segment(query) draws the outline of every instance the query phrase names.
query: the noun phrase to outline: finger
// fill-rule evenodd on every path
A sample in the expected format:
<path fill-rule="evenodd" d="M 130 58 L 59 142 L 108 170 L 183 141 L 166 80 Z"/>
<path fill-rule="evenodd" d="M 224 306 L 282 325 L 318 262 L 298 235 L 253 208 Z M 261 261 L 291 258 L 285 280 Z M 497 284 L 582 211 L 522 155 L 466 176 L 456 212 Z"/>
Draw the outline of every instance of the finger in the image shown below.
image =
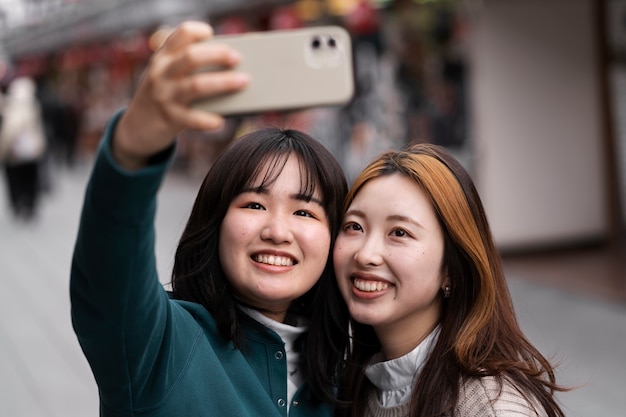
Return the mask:
<path fill-rule="evenodd" d="M 168 108 L 168 117 L 183 129 L 202 130 L 216 130 L 222 127 L 224 123 L 223 117 L 215 113 L 208 112 L 178 105 L 173 105 Z"/>
<path fill-rule="evenodd" d="M 174 93 L 176 102 L 181 103 L 190 103 L 199 99 L 237 91 L 246 87 L 249 83 L 249 76 L 244 73 L 232 71 L 207 71 L 209 72 L 197 73 L 189 76 L 180 81 L 179 87 Z"/>
<path fill-rule="evenodd" d="M 235 50 L 227 45 L 211 42 L 201 42 L 187 46 L 169 61 L 164 73 L 165 76 L 172 77 L 178 77 L 188 75 L 204 68 L 231 68 L 237 65 L 241 59 L 240 54 Z"/>
<path fill-rule="evenodd" d="M 163 44 L 161 49 L 165 51 L 176 51 L 184 47 L 189 44 L 209 39 L 213 36 L 213 28 L 207 23 L 199 21 L 187 21 L 180 24 L 166 39 Z"/>

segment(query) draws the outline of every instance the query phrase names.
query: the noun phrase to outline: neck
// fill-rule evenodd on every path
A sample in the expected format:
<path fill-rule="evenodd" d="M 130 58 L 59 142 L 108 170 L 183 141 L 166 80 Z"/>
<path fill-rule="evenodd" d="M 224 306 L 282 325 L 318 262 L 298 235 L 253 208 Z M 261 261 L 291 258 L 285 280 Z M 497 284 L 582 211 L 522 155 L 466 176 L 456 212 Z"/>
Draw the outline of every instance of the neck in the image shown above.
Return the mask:
<path fill-rule="evenodd" d="M 406 325 L 398 326 L 381 326 L 378 328 L 374 328 L 382 347 L 382 352 L 385 360 L 390 360 L 398 358 L 407 354 L 416 348 L 435 328 L 438 324 L 438 320 L 434 320 L 422 323 L 414 323 L 408 329 Z"/>
<path fill-rule="evenodd" d="M 287 313 L 287 311 L 281 311 L 279 312 L 275 311 L 261 310 L 257 310 L 257 311 L 267 317 L 275 321 L 282 323 L 284 324 Z"/>
<path fill-rule="evenodd" d="M 241 298 L 236 297 L 240 305 L 249 309 L 254 310 L 263 315 L 277 322 L 284 323 L 287 316 L 288 310 L 288 305 L 284 308 L 279 309 L 275 309 L 265 308 L 246 303 L 240 299 Z"/>

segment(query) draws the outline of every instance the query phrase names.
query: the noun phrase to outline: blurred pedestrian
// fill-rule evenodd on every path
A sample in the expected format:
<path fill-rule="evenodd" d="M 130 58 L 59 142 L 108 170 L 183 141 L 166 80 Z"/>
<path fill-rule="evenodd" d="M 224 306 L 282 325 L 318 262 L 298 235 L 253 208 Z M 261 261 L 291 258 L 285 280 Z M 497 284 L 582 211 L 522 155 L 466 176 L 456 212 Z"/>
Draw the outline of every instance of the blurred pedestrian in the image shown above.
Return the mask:
<path fill-rule="evenodd" d="M 40 192 L 40 176 L 39 169 L 45 155 L 47 145 L 40 106 L 36 96 L 36 84 L 30 77 L 18 77 L 11 82 L 8 88 L 3 111 L 2 125 L 0 129 L 0 163 L 4 166 L 5 176 L 11 209 L 16 218 L 31 220 L 36 214 Z"/>
<path fill-rule="evenodd" d="M 36 78 L 36 95 L 40 105 L 43 123 L 47 139 L 49 159 L 54 159 L 47 162 L 53 162 L 61 166 L 73 167 L 75 162 L 76 144 L 78 133 L 77 122 L 77 118 L 68 102 L 64 101 L 53 86 L 49 76 L 43 75 Z"/>

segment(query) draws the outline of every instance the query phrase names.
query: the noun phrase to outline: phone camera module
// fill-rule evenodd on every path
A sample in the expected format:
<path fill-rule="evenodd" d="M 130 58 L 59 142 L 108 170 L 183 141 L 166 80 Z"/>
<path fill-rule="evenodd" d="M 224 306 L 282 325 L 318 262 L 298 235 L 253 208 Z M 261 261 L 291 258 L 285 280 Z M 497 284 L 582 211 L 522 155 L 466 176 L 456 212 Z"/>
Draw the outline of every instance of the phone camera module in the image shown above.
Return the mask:
<path fill-rule="evenodd" d="M 341 36 L 335 33 L 319 32 L 310 35 L 305 42 L 305 52 L 307 59 L 307 64 L 312 68 L 322 69 L 335 68 L 341 64 L 344 54 L 342 40 Z"/>

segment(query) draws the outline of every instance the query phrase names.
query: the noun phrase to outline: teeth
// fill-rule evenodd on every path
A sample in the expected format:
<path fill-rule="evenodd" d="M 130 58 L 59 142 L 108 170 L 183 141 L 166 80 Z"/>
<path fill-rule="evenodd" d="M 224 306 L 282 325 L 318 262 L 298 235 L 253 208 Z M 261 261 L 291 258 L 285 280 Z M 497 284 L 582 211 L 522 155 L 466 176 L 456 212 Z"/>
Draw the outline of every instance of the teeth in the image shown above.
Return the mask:
<path fill-rule="evenodd" d="M 366 281 L 359 279 L 354 279 L 354 286 L 361 291 L 368 292 L 373 292 L 385 290 L 389 287 L 388 283 L 379 281 L 375 282 L 371 281 Z"/>
<path fill-rule="evenodd" d="M 255 261 L 266 264 L 273 265 L 286 266 L 290 266 L 294 264 L 293 260 L 291 258 L 287 257 L 271 255 L 259 255 L 261 254 L 255 256 Z"/>

